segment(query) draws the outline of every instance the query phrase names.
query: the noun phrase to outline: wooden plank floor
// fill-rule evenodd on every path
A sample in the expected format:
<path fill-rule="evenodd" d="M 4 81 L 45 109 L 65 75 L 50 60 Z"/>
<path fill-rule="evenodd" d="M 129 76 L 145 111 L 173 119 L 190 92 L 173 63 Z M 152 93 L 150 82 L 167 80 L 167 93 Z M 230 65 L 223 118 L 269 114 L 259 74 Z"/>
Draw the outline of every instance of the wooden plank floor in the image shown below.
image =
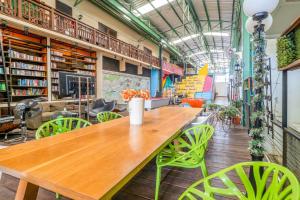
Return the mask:
<path fill-rule="evenodd" d="M 209 174 L 232 165 L 236 163 L 250 160 L 248 149 L 247 151 L 249 138 L 248 139 L 247 130 L 235 128 L 225 132 L 218 126 L 214 136 L 209 145 L 209 149 L 206 156 L 206 160 Z M 176 200 L 182 192 L 190 185 L 202 177 L 200 169 L 163 168 L 162 182 L 160 192 L 160 200 Z M 121 190 L 114 198 L 114 200 L 146 200 L 153 199 L 154 195 L 156 167 L 154 161 L 151 161 L 148 165 Z M 3 174 L 0 183 L 0 200 L 13 200 L 18 184 L 18 179 Z M 43 200 L 55 200 L 55 194 L 46 190 L 40 189 L 38 196 L 38 199 Z"/>

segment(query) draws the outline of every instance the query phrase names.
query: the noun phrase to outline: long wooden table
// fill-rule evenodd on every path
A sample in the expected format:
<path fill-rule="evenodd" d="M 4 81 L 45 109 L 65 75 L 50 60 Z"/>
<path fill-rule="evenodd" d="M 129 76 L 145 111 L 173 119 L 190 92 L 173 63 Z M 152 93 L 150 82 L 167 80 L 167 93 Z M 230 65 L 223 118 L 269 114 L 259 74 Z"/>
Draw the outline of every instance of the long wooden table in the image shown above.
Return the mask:
<path fill-rule="evenodd" d="M 144 124 L 141 126 L 130 126 L 128 117 L 123 118 L 77 130 L 72 131 L 68 133 L 29 142 L 0 150 L 0 170 L 6 173 L 14 176 L 20 178 L 16 199 L 36 199 L 38 188 L 41 187 L 58 193 L 73 199 L 95 200 L 102 199 L 109 199 L 121 188 L 139 171 L 166 145 L 177 136 L 177 134 L 201 112 L 201 109 L 172 107 L 166 107 L 154 110 L 145 113 Z"/>

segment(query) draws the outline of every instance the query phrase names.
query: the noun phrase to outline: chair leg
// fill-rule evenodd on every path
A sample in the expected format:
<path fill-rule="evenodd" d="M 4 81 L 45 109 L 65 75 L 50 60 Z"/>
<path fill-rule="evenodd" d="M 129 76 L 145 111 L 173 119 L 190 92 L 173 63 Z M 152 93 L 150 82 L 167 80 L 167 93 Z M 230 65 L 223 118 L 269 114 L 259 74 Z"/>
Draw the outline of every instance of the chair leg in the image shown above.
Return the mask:
<path fill-rule="evenodd" d="M 203 159 L 203 160 L 200 167 L 202 172 L 203 178 L 207 177 L 208 175 L 208 171 L 206 165 L 205 159 Z M 212 199 L 214 197 L 213 193 L 209 192 L 209 195 Z M 209 186 L 210 185 L 210 181 L 208 181 Z"/>
<path fill-rule="evenodd" d="M 155 200 L 158 200 L 159 195 L 159 191 L 161 178 L 161 167 L 159 166 L 157 166 L 156 177 L 156 181 L 155 196 Z"/>
<path fill-rule="evenodd" d="M 208 172 L 206 166 L 205 159 L 202 160 L 204 161 L 202 161 L 200 166 L 202 174 L 204 178 L 208 176 Z"/>

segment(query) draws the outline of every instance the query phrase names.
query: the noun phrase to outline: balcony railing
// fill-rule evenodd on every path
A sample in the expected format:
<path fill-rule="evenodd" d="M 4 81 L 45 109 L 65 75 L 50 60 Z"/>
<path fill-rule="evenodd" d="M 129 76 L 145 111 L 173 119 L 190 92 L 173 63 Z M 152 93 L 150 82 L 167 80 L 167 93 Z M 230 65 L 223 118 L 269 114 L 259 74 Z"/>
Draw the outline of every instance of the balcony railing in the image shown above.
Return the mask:
<path fill-rule="evenodd" d="M 57 10 L 49 6 L 37 1 L 31 0 L 0 0 L 0 13 L 6 15 L 16 18 L 46 29 L 50 30 L 84 41 L 101 47 L 112 51 L 144 62 L 149 64 L 153 66 L 159 66 L 159 59 L 153 56 L 147 54 L 143 51 L 131 45 L 126 43 L 96 29 Z"/>

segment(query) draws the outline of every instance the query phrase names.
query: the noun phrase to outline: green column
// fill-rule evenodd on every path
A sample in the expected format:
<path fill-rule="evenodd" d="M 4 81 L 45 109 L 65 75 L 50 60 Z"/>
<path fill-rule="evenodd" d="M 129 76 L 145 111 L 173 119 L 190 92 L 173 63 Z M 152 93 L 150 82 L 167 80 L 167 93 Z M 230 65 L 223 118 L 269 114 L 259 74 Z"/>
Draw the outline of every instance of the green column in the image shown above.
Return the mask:
<path fill-rule="evenodd" d="M 248 18 L 244 13 L 243 11 L 242 13 L 242 33 L 243 59 L 243 84 L 245 84 L 247 84 L 245 88 L 243 85 L 243 97 L 244 101 L 243 110 L 243 119 L 242 121 L 244 126 L 249 125 L 249 116 L 251 109 L 251 96 L 252 94 L 250 90 L 246 90 L 244 89 L 248 87 L 248 81 L 246 81 L 248 78 L 253 77 L 252 55 L 252 50 L 251 35 L 247 32 L 246 27 L 246 22 Z"/>

